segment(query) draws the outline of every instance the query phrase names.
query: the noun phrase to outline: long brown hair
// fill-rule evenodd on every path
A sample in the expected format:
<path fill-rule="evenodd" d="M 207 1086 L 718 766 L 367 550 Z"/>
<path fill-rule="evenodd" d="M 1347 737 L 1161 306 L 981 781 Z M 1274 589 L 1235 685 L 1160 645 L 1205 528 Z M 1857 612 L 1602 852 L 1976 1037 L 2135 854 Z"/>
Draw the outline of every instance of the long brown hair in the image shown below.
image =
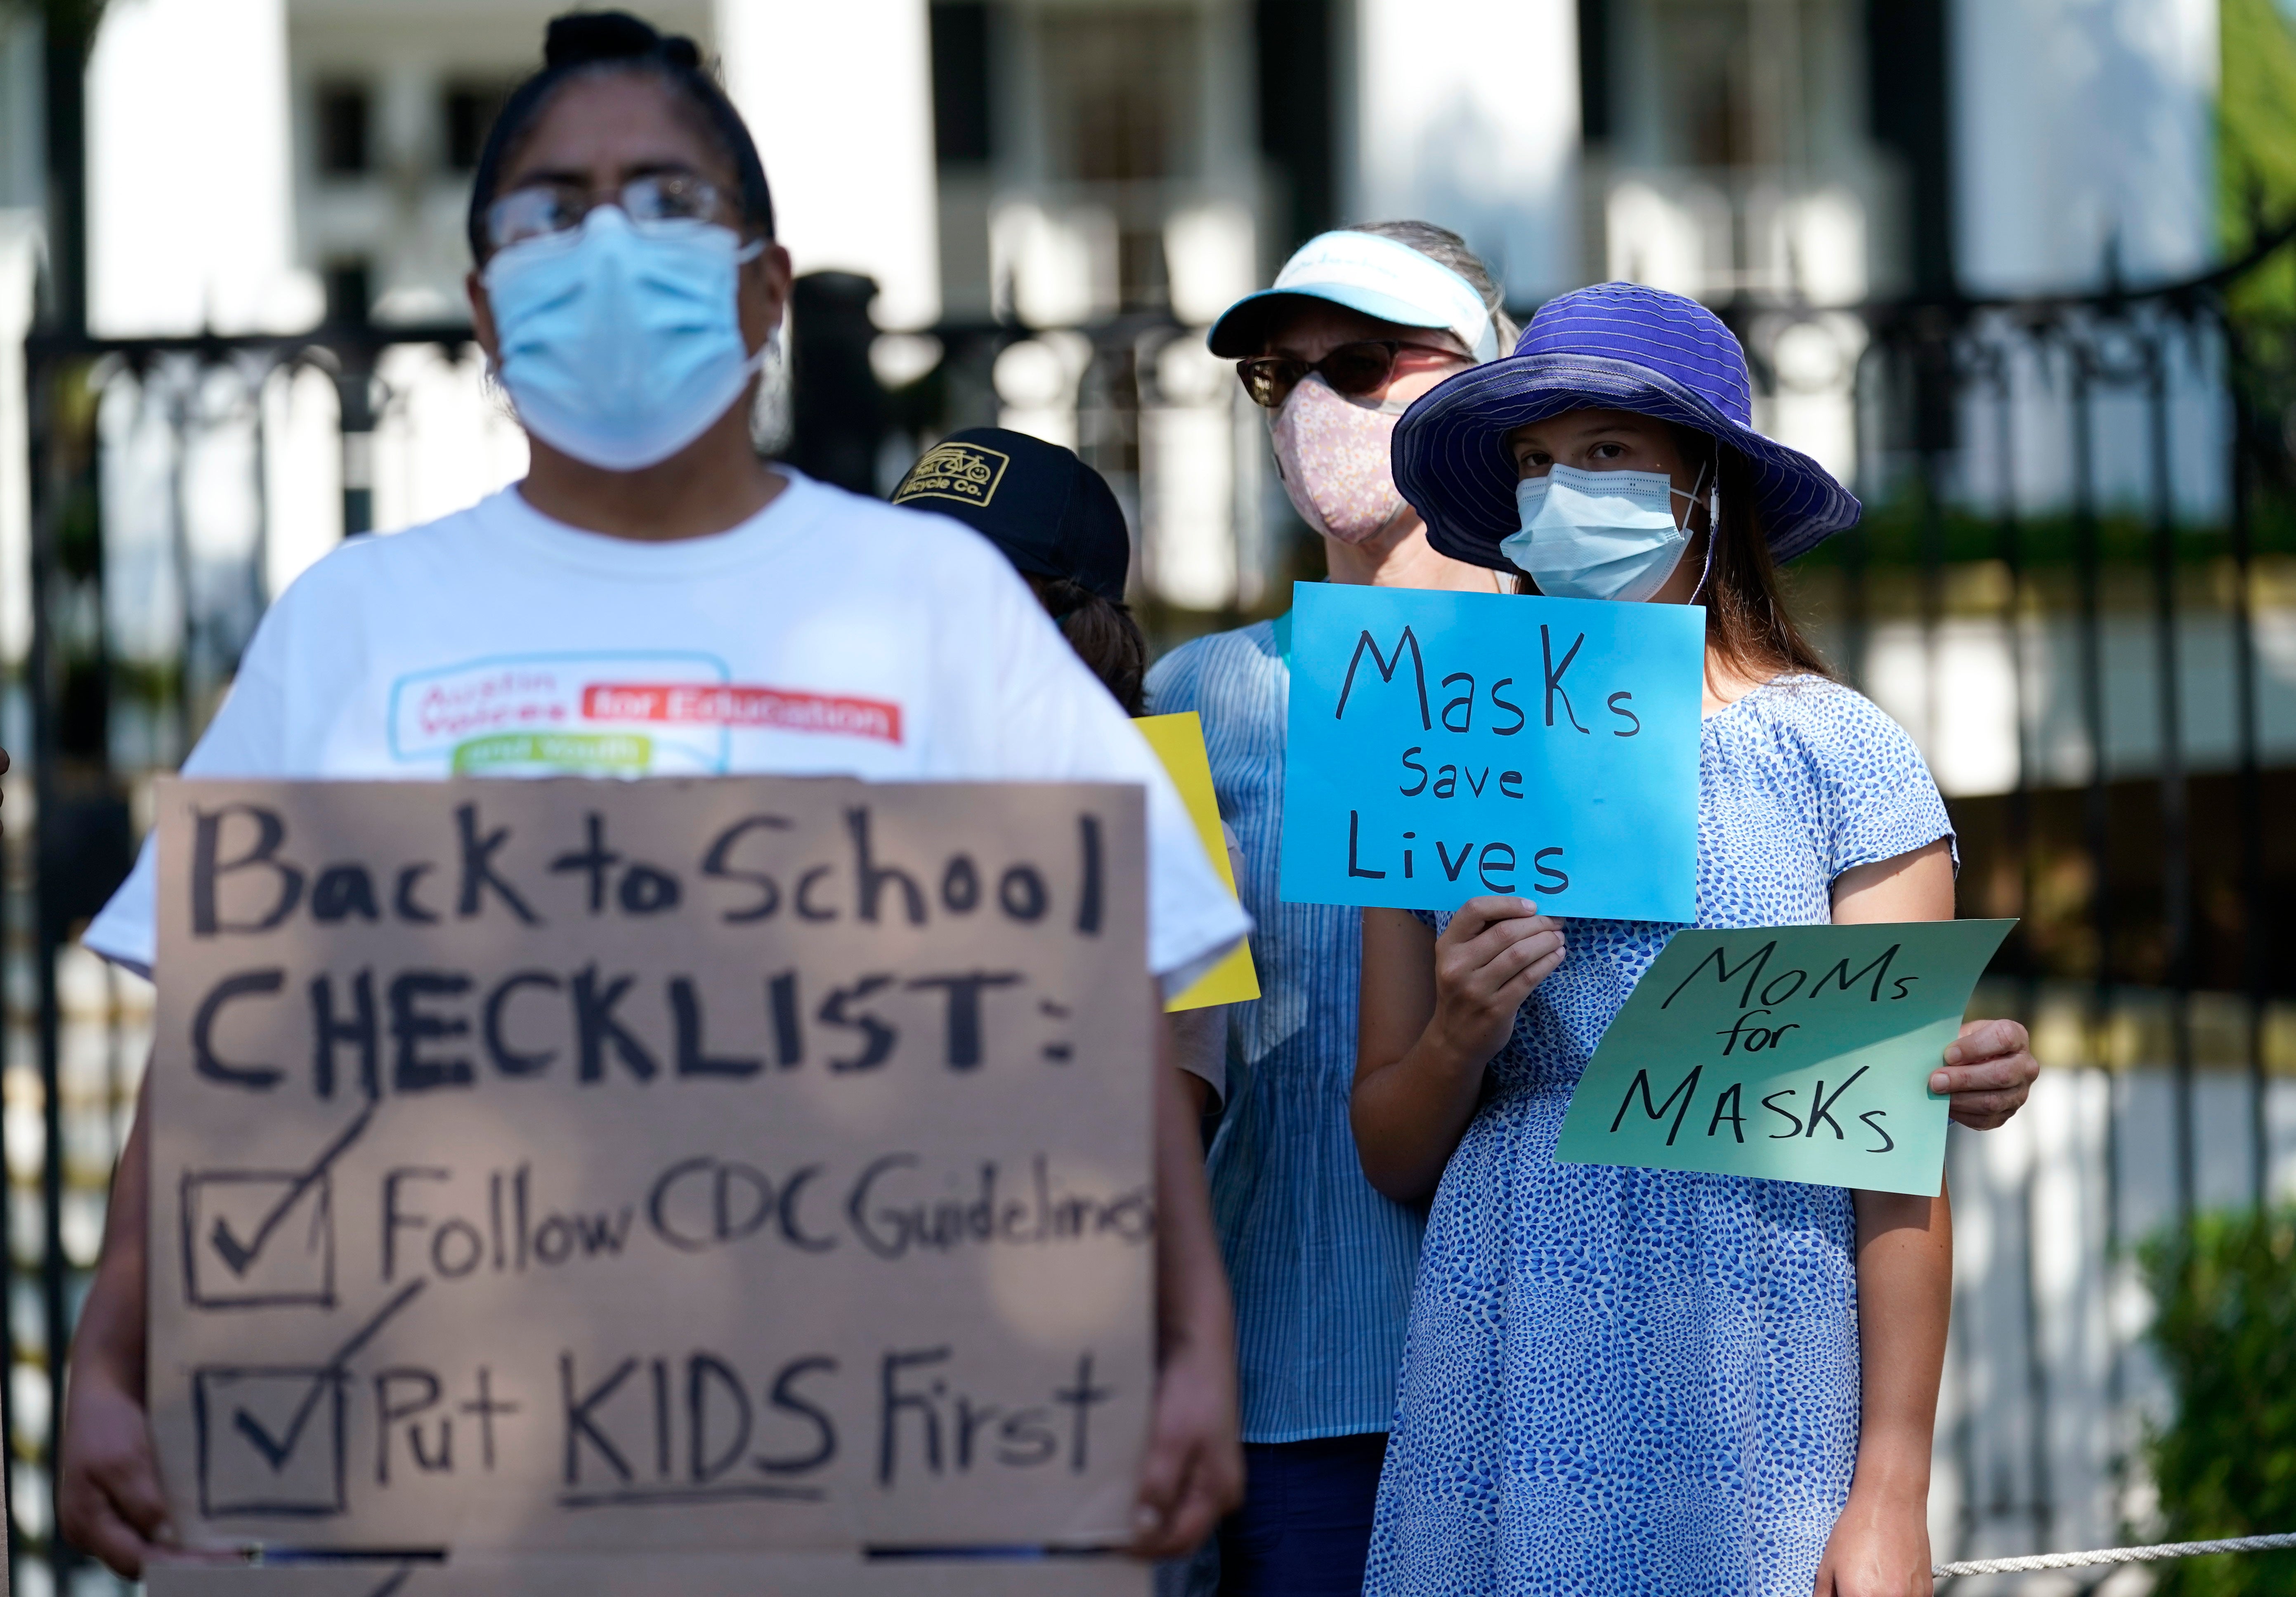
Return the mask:
<path fill-rule="evenodd" d="M 1684 438 L 1717 461 L 1721 513 L 1719 528 L 1710 530 L 1710 562 L 1701 599 L 1707 608 L 1707 643 L 1724 663 L 1743 675 L 1759 681 L 1784 673 L 1802 672 L 1832 677 L 1832 667 L 1800 632 L 1784 600 L 1780 578 L 1755 500 L 1751 469 L 1741 452 L 1692 432 Z"/>
<path fill-rule="evenodd" d="M 1718 473 L 1721 514 L 1719 528 L 1710 528 L 1706 575 L 1698 599 L 1706 607 L 1708 646 L 1729 668 L 1759 682 L 1782 674 L 1807 673 L 1832 678 L 1834 671 L 1820 652 L 1803 636 L 1784 602 L 1780 580 L 1756 502 L 1751 467 L 1741 453 L 1694 430 L 1672 426 L 1677 447 L 1687 463 L 1707 463 Z M 1518 577 L 1517 591 L 1535 594 L 1537 587 L 1528 575 Z"/>

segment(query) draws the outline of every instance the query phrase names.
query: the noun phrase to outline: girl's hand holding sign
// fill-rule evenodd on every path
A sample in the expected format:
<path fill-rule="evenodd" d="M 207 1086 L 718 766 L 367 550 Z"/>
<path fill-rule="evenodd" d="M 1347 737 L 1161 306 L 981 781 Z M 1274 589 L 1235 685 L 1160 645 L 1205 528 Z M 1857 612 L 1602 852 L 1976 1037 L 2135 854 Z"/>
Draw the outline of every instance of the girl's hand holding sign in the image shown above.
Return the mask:
<path fill-rule="evenodd" d="M 1486 896 L 1470 900 L 1437 940 L 1435 1042 L 1480 1066 L 1505 1044 L 1520 1003 L 1561 962 L 1564 950 L 1560 921 L 1537 913 L 1533 900 Z"/>
<path fill-rule="evenodd" d="M 1521 1003 L 1563 962 L 1565 951 L 1562 926 L 1527 898 L 1488 896 L 1468 900 L 1439 937 L 1409 912 L 1374 908 L 1364 913 L 1365 998 L 1361 1012 L 1352 1126 L 1366 1176 L 1381 1192 L 1400 1202 L 1421 1202 L 1431 1192 L 1480 1097 L 1486 1066 L 1507 1044 Z"/>

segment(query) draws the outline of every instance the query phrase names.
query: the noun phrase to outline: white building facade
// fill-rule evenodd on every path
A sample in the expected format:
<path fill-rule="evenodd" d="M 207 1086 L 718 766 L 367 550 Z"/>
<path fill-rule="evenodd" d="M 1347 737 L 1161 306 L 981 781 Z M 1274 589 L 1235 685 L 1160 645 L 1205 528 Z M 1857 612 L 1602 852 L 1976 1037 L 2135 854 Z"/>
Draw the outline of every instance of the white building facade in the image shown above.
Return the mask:
<path fill-rule="evenodd" d="M 2083 288 L 2115 270 L 2138 282 L 2194 270 L 2210 252 L 2212 0 L 1939 0 L 1888 7 L 1828 0 L 862 0 L 826 7 L 767 0 L 655 0 L 640 10 L 703 41 L 756 128 L 798 268 L 857 271 L 876 281 L 881 376 L 907 381 L 937 357 L 914 334 L 941 323 L 1015 323 L 1050 334 L 1148 312 L 1193 328 L 1266 277 L 1308 232 L 1341 222 L 1414 215 L 1456 228 L 1487 258 L 1518 308 L 1582 282 L 1628 276 L 1709 299 L 1797 307 L 1760 420 L 1851 476 L 1862 466 L 1847 394 L 1863 340 L 1855 321 L 1808 314 L 1909 293 Z M 88 83 L 90 328 L 103 336 L 294 330 L 331 315 L 430 324 L 464 315 L 463 209 L 478 142 L 560 0 L 114 0 L 96 45 Z M 1251 603 L 1273 501 L 1229 387 L 1187 353 L 1149 350 L 1151 420 L 1111 472 L 1147 523 L 1145 577 L 1184 607 Z M 430 389 L 472 374 L 400 372 L 378 441 L 377 524 L 420 520 L 517 469 L 517 451 L 486 407 Z M 1075 443 L 1086 349 L 1058 335 L 996 368 L 997 414 Z M 274 538 L 275 581 L 331 541 L 318 528 Z M 2065 466 L 2039 451 L 2029 490 L 2062 496 Z M 12 127 L 27 124 L 23 72 L 9 73 Z M 315 480 L 293 524 L 323 515 L 329 485 Z"/>

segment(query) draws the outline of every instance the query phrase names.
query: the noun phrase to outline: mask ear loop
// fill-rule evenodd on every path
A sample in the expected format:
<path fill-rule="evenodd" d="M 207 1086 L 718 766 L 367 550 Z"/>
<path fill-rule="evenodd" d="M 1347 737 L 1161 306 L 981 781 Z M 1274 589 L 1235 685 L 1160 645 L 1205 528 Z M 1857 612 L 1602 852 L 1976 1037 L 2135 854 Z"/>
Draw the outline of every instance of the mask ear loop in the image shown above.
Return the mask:
<path fill-rule="evenodd" d="M 749 374 L 755 377 L 778 354 L 780 326 L 778 323 L 768 330 L 766 339 L 758 349 L 747 356 L 747 370 Z M 769 238 L 759 238 L 738 244 L 734 258 L 737 269 L 759 258 L 773 241 Z"/>
<path fill-rule="evenodd" d="M 1707 543 L 1700 579 L 1685 602 L 1696 603 L 1711 573 L 1715 545 L 1718 536 L 1720 523 L 1718 486 L 1718 471 L 1715 471 L 1715 481 L 1710 487 L 1706 484 L 1707 474 L 1713 463 L 1702 463 L 1700 475 L 1687 496 L 1694 506 L 1698 503 L 1700 487 L 1707 487 L 1707 502 L 1710 513 Z"/>

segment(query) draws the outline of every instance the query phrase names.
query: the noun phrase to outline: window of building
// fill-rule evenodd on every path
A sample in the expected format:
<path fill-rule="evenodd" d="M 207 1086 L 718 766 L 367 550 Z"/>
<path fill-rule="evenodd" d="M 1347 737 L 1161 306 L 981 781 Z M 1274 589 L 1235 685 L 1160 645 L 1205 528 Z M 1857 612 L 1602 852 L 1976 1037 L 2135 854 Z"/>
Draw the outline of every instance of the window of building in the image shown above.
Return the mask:
<path fill-rule="evenodd" d="M 1577 0 L 1582 135 L 1588 144 L 1599 145 L 1610 140 L 1613 133 L 1611 37 L 1612 18 L 1610 0 Z"/>
<path fill-rule="evenodd" d="M 326 319 L 330 323 L 359 324 L 368 321 L 373 302 L 372 264 L 365 258 L 344 258 L 329 262 L 323 270 Z"/>
<path fill-rule="evenodd" d="M 322 82 L 316 94 L 316 119 L 317 168 L 326 177 L 353 177 L 366 175 L 373 169 L 371 141 L 372 93 L 367 85 L 348 81 Z"/>
<path fill-rule="evenodd" d="M 1198 176 L 1200 166 L 1200 15 L 1193 10 L 1055 11 L 1043 16 L 1040 38 L 1045 90 L 1044 118 L 1051 174 L 1055 180 L 1101 185 L 1116 217 L 1119 299 L 1127 308 L 1160 306 L 1167 297 L 1163 185 Z"/>
<path fill-rule="evenodd" d="M 937 159 L 942 166 L 985 165 L 994 158 L 989 90 L 990 53 L 988 5 L 982 0 L 952 0 L 931 6 L 931 42 Z"/>
<path fill-rule="evenodd" d="M 459 81 L 448 84 L 442 96 L 443 144 L 447 169 L 458 173 L 474 172 L 492 127 L 513 86 L 503 81 Z"/>
<path fill-rule="evenodd" d="M 1666 89 L 1660 122 L 1670 164 L 1711 168 L 1775 164 L 1781 154 L 1773 120 L 1782 107 L 1762 104 L 1755 93 L 1751 7 L 1662 2 L 1655 6 L 1658 78 Z"/>
<path fill-rule="evenodd" d="M 1936 1 L 1841 0 L 1582 0 L 1581 68 L 1592 178 L 1601 186 L 1603 246 L 1591 268 L 1709 298 L 1792 293 L 1824 306 L 1857 303 L 1880 282 L 1897 283 L 1903 260 L 1898 189 L 1882 174 L 1888 153 L 1873 142 L 1863 59 L 1872 16 L 1883 9 L 1901 13 Z"/>
<path fill-rule="evenodd" d="M 1854 28 L 1855 9 L 1843 0 L 1633 0 L 1627 6 L 1598 5 L 1597 62 L 1581 61 L 1603 78 L 1602 104 L 1588 109 L 1612 124 L 1626 108 L 1616 100 L 1621 66 L 1634 83 L 1652 142 L 1637 141 L 1639 158 L 1671 166 L 1716 169 L 1808 169 L 1822 167 L 1856 126 L 1841 102 L 1852 54 L 1841 53 Z M 1623 61 L 1614 55 L 1620 44 L 1629 45 Z"/>
<path fill-rule="evenodd" d="M 1043 23 L 1043 71 L 1048 95 L 1046 132 L 1054 176 L 1087 182 L 1128 183 L 1193 176 L 1196 166 L 1198 15 L 1193 11 L 1062 11 L 1046 15 Z"/>
<path fill-rule="evenodd" d="M 1254 8 L 1259 146 L 1281 188 L 1276 197 L 1279 250 L 1338 224 L 1339 218 L 1334 134 L 1337 33 L 1341 24 L 1330 0 L 1259 0 Z"/>

